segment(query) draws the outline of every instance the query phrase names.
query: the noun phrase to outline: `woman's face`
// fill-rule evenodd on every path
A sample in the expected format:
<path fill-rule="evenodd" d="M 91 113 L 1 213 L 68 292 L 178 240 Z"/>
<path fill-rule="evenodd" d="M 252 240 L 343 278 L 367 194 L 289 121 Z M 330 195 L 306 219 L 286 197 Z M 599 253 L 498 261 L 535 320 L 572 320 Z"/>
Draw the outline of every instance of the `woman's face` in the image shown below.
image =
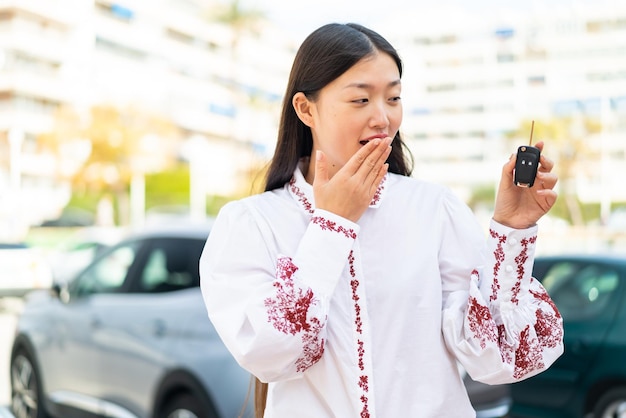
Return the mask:
<path fill-rule="evenodd" d="M 332 82 L 320 90 L 317 100 L 309 103 L 311 107 L 307 125 L 311 128 L 313 140 L 313 156 L 318 149 L 326 154 L 330 176 L 334 175 L 367 141 L 377 138 L 394 137 L 399 129 L 402 120 L 401 87 L 399 70 L 394 60 L 386 53 L 377 52 L 373 55 L 364 58 Z M 310 165 L 307 179 L 311 181 L 314 171 L 314 164 Z"/>

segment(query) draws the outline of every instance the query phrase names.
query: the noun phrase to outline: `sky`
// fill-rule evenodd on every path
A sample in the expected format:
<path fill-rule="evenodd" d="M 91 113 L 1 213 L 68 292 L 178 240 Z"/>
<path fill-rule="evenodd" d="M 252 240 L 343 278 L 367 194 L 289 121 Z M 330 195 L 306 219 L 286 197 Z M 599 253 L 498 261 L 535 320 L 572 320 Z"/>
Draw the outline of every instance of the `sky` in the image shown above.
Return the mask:
<path fill-rule="evenodd" d="M 379 26 L 392 24 L 395 16 L 409 16 L 429 11 L 435 8 L 459 8 L 480 14 L 488 14 L 514 12 L 519 13 L 544 13 L 554 8 L 573 7 L 608 7 L 624 0 L 373 0 L 264 0 L 240 0 L 242 7 L 251 8 L 263 11 L 271 19 L 284 29 L 292 33 L 297 37 L 303 39 L 306 35 L 325 23 L 336 22 L 342 23 L 353 22 L 360 23 L 379 31 Z"/>

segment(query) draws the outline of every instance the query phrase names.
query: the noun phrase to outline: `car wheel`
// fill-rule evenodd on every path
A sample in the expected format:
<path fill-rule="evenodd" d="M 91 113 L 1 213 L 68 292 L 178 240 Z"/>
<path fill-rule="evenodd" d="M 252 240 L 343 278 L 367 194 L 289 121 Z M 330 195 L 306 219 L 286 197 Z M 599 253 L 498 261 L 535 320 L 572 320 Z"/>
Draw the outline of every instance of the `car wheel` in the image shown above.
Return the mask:
<path fill-rule="evenodd" d="M 215 412 L 208 406 L 196 398 L 188 394 L 180 394 L 175 396 L 166 403 L 162 410 L 156 415 L 160 418 L 217 418 Z"/>
<path fill-rule="evenodd" d="M 11 409 L 16 418 L 48 418 L 42 404 L 41 387 L 38 372 L 30 356 L 23 350 L 19 350 L 13 357 L 11 363 Z"/>
<path fill-rule="evenodd" d="M 626 418 L 626 387 L 620 387 L 618 388 L 612 389 L 605 393 L 599 400 L 595 406 L 593 416 L 596 418 Z"/>

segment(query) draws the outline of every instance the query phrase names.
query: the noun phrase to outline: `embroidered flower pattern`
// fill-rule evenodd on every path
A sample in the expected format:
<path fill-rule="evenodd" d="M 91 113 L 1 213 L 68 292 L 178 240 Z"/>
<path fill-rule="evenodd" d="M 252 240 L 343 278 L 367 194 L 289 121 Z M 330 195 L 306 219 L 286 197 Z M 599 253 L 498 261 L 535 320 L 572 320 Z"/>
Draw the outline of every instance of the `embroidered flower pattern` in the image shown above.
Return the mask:
<path fill-rule="evenodd" d="M 530 292 L 535 298 L 536 299 L 546 303 L 553 309 L 554 313 L 557 318 L 561 318 L 561 315 L 552 299 L 550 297 L 543 287 L 541 291 L 535 291 L 531 290 Z M 531 281 L 534 280 L 531 277 Z"/>
<path fill-rule="evenodd" d="M 303 356 L 296 361 L 296 369 L 300 372 L 304 371 L 320 360 L 324 351 L 324 339 L 320 339 L 320 333 L 323 327 L 323 321 L 313 316 L 309 317 L 310 306 L 318 304 L 311 289 L 296 289 L 292 277 L 299 268 L 293 264 L 291 257 L 280 257 L 277 264 L 276 279 L 273 284 L 276 289 L 276 298 L 266 298 L 265 303 L 269 320 L 277 330 L 286 334 L 295 335 L 301 332 L 303 345 Z"/>
<path fill-rule="evenodd" d="M 533 371 L 544 368 L 544 365 L 542 361 L 542 346 L 534 339 L 530 337 L 529 325 L 519 334 L 519 343 L 515 355 L 515 367 L 513 375 L 514 378 L 519 379 L 523 378 L 524 376 Z"/>
<path fill-rule="evenodd" d="M 517 305 L 519 301 L 518 296 L 521 289 L 521 282 L 524 276 L 525 270 L 524 265 L 528 259 L 528 248 L 530 243 L 534 244 L 536 241 L 536 235 L 528 239 L 523 239 L 520 243 L 522 246 L 522 250 L 519 255 L 515 257 L 515 261 L 517 265 L 517 281 L 512 289 L 512 293 L 511 302 Z"/>
<path fill-rule="evenodd" d="M 357 233 L 351 228 L 347 229 L 341 225 L 337 225 L 337 223 L 324 218 L 319 216 L 314 216 L 311 220 L 312 223 L 318 225 L 323 230 L 329 230 L 335 232 L 341 233 L 347 237 L 347 238 L 356 239 Z"/>
<path fill-rule="evenodd" d="M 369 378 L 365 373 L 365 366 L 364 359 L 365 355 L 364 342 L 359 338 L 357 341 L 357 346 L 358 366 L 362 374 L 359 378 L 358 385 L 361 389 L 362 393 L 360 397 L 362 408 L 360 415 L 361 418 L 370 418 L 368 398 L 367 395 L 369 391 Z M 352 278 L 350 283 L 352 291 L 352 299 L 354 304 L 355 316 L 355 323 L 356 331 L 359 335 L 363 335 L 361 313 L 360 298 L 358 294 L 359 281 L 356 277 L 356 273 L 354 265 L 355 258 L 352 251 L 351 251 L 348 258 L 349 264 L 349 271 Z"/>
<path fill-rule="evenodd" d="M 387 179 L 387 175 L 385 175 L 378 186 L 376 191 L 370 203 L 370 206 L 374 206 L 374 205 L 378 204 L 381 198 L 382 192 L 385 188 L 385 184 Z"/>
<path fill-rule="evenodd" d="M 481 305 L 479 301 L 474 297 L 470 297 L 468 311 L 469 328 L 473 332 L 474 338 L 478 340 L 481 348 L 486 348 L 487 341 L 493 342 L 497 342 L 497 328 L 488 307 Z"/>
<path fill-rule="evenodd" d="M 520 379 L 534 371 L 544 368 L 543 353 L 544 348 L 555 348 L 561 343 L 563 335 L 560 313 L 546 291 L 541 286 L 539 290 L 529 290 L 537 305 L 545 303 L 550 309 L 541 309 L 538 305 L 535 314 L 535 323 L 528 325 L 517 335 L 510 335 L 503 323 L 496 324 L 489 307 L 481 303 L 477 298 L 470 295 L 468 301 L 468 319 L 469 327 L 481 348 L 485 349 L 489 342 L 496 342 L 499 348 L 503 362 L 514 366 L 513 378 Z M 536 236 L 520 240 L 522 251 L 514 258 L 516 266 L 516 282 L 510 289 L 512 296 L 510 302 L 518 306 L 522 280 L 525 273 L 525 265 L 529 257 L 528 253 L 530 245 L 536 243 Z M 494 281 L 491 288 L 490 302 L 496 301 L 501 287 L 497 279 L 505 256 L 503 245 L 506 241 L 506 236 L 491 230 L 490 235 L 497 240 L 496 248 L 494 252 Z M 478 273 L 475 269 L 471 274 L 474 281 Z M 530 278 L 531 284 L 534 279 Z"/>
<path fill-rule="evenodd" d="M 494 256 L 496 261 L 494 265 L 493 272 L 492 293 L 490 297 L 490 301 L 495 301 L 497 298 L 497 292 L 500 288 L 498 277 L 501 265 L 504 260 L 505 256 L 504 252 L 503 245 L 506 241 L 506 235 L 498 233 L 492 229 L 490 229 L 490 235 L 498 240 L 497 248 L 494 253 Z"/>
<path fill-rule="evenodd" d="M 498 345 L 500 349 L 501 357 L 503 362 L 507 364 L 511 364 L 513 362 L 513 358 L 515 350 L 515 347 L 511 344 L 509 342 L 506 335 L 506 330 L 504 324 L 500 324 L 497 326 L 498 332 Z"/>
<path fill-rule="evenodd" d="M 536 312 L 536 322 L 534 326 L 535 331 L 541 345 L 550 348 L 555 348 L 560 342 L 562 340 L 563 334 L 559 318 L 555 315 L 551 313 L 547 313 L 539 308 Z"/>
<path fill-rule="evenodd" d="M 292 192 L 297 196 L 299 201 L 302 205 L 305 210 L 311 214 L 315 211 L 311 203 L 307 198 L 305 194 L 296 184 L 296 178 L 292 177 L 290 181 L 289 186 Z"/>

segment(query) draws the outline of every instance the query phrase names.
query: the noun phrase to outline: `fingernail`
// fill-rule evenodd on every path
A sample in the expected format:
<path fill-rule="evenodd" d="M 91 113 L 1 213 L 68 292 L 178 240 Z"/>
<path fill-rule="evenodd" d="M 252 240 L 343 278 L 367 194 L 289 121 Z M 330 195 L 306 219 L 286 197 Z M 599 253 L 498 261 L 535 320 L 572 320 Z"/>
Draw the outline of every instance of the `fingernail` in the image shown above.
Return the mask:
<path fill-rule="evenodd" d="M 317 161 L 321 160 L 322 156 L 322 154 L 320 150 L 317 150 L 316 153 L 316 159 Z"/>

